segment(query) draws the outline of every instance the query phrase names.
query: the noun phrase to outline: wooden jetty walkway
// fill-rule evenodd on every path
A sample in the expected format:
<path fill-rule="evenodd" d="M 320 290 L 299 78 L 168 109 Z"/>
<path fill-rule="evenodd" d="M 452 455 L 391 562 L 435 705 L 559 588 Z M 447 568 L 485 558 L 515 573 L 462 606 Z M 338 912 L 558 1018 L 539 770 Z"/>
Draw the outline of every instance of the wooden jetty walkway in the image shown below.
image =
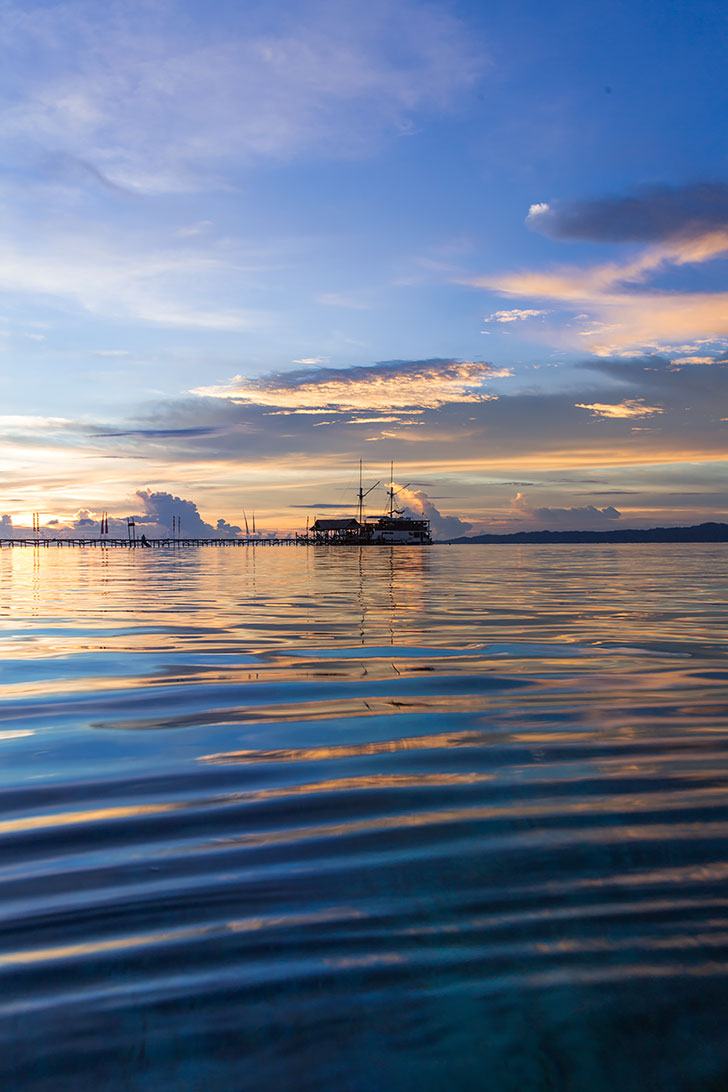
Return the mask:
<path fill-rule="evenodd" d="M 302 535 L 285 538 L 262 537 L 228 538 L 152 538 L 148 539 L 100 538 L 81 538 L 41 537 L 0 539 L 0 549 L 29 547 L 38 548 L 122 548 L 126 549 L 204 547 L 281 546 L 305 546 L 311 544 L 311 539 Z"/>

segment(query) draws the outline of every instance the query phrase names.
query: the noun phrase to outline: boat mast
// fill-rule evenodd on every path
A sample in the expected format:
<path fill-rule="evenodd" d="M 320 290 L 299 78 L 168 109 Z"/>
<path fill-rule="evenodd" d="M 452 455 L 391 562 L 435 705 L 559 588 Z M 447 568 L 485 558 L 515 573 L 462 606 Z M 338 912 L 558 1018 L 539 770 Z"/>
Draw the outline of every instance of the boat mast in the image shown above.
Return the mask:
<path fill-rule="evenodd" d="M 366 491 L 363 488 L 363 474 L 362 461 L 360 458 L 359 463 L 359 480 L 358 501 L 358 523 L 363 526 L 364 500 L 380 483 L 380 479 Z"/>
<path fill-rule="evenodd" d="M 361 526 L 363 520 L 363 505 L 364 501 L 363 482 L 363 476 L 362 460 L 360 457 L 359 464 L 359 479 L 358 502 L 358 521 Z"/>
<path fill-rule="evenodd" d="M 395 489 L 393 475 L 393 460 L 390 464 L 390 483 L 388 491 L 387 491 L 389 499 L 389 517 L 390 519 L 394 518 L 394 510 L 395 512 L 394 501 L 395 497 L 404 490 L 409 488 L 410 483 Z"/>

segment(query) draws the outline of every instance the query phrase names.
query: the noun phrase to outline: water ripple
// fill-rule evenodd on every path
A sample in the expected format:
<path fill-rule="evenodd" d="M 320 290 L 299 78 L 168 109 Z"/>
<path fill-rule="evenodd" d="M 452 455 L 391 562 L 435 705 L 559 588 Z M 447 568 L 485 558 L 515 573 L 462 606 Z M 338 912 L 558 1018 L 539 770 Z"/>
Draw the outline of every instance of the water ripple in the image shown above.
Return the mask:
<path fill-rule="evenodd" d="M 0 1046 L 0 1087 L 45 1092 L 86 1088 L 156 1092 L 220 1089 L 446 1090 L 715 1090 L 728 1087 L 728 1049 L 720 1016 L 728 997 L 728 879 L 726 585 L 722 546 L 359 550 L 194 551 L 160 554 L 0 552 Z"/>

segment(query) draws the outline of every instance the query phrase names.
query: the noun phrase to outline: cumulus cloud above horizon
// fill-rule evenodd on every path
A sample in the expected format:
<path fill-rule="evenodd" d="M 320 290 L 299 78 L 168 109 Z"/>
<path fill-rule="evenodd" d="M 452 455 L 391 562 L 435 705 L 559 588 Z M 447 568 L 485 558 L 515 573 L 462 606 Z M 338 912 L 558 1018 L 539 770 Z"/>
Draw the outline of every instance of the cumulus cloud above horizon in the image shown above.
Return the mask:
<path fill-rule="evenodd" d="M 600 508 L 593 505 L 559 507 L 541 506 L 532 506 L 523 493 L 519 491 L 512 501 L 512 508 L 514 512 L 525 517 L 540 527 L 559 529 L 599 529 L 621 518 L 621 512 L 611 505 Z"/>

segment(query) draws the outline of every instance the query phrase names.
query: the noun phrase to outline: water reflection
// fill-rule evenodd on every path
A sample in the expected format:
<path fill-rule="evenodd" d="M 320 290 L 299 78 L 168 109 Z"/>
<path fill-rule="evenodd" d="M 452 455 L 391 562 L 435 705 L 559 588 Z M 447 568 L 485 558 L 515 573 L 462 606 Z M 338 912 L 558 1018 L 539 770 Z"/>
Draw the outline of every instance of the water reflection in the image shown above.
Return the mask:
<path fill-rule="evenodd" d="M 356 619 L 360 645 L 367 646 L 378 635 L 386 634 L 385 644 L 393 646 L 398 642 L 398 633 L 403 631 L 412 617 L 422 616 L 425 606 L 424 590 L 431 573 L 432 552 L 427 550 L 387 547 L 379 549 L 356 548 L 349 552 L 346 562 L 347 585 L 343 585 L 336 596 L 343 606 L 357 604 L 351 618 L 351 633 Z M 342 575 L 341 550 L 321 548 L 310 552 L 312 577 L 315 583 L 322 587 L 332 587 Z M 356 574 L 356 583 L 352 589 L 350 583 L 352 569 Z M 317 624 L 314 616 L 307 619 L 310 625 Z"/>
<path fill-rule="evenodd" d="M 45 1090 L 344 1089 L 348 1092 L 421 1089 L 712 1089 L 728 1087 L 728 1054 L 720 1018 L 728 984 L 728 884 L 726 590 L 724 548 L 716 546 L 261 550 L 156 552 L 4 551 L 0 553 L 0 936 L 0 1087 Z"/>

